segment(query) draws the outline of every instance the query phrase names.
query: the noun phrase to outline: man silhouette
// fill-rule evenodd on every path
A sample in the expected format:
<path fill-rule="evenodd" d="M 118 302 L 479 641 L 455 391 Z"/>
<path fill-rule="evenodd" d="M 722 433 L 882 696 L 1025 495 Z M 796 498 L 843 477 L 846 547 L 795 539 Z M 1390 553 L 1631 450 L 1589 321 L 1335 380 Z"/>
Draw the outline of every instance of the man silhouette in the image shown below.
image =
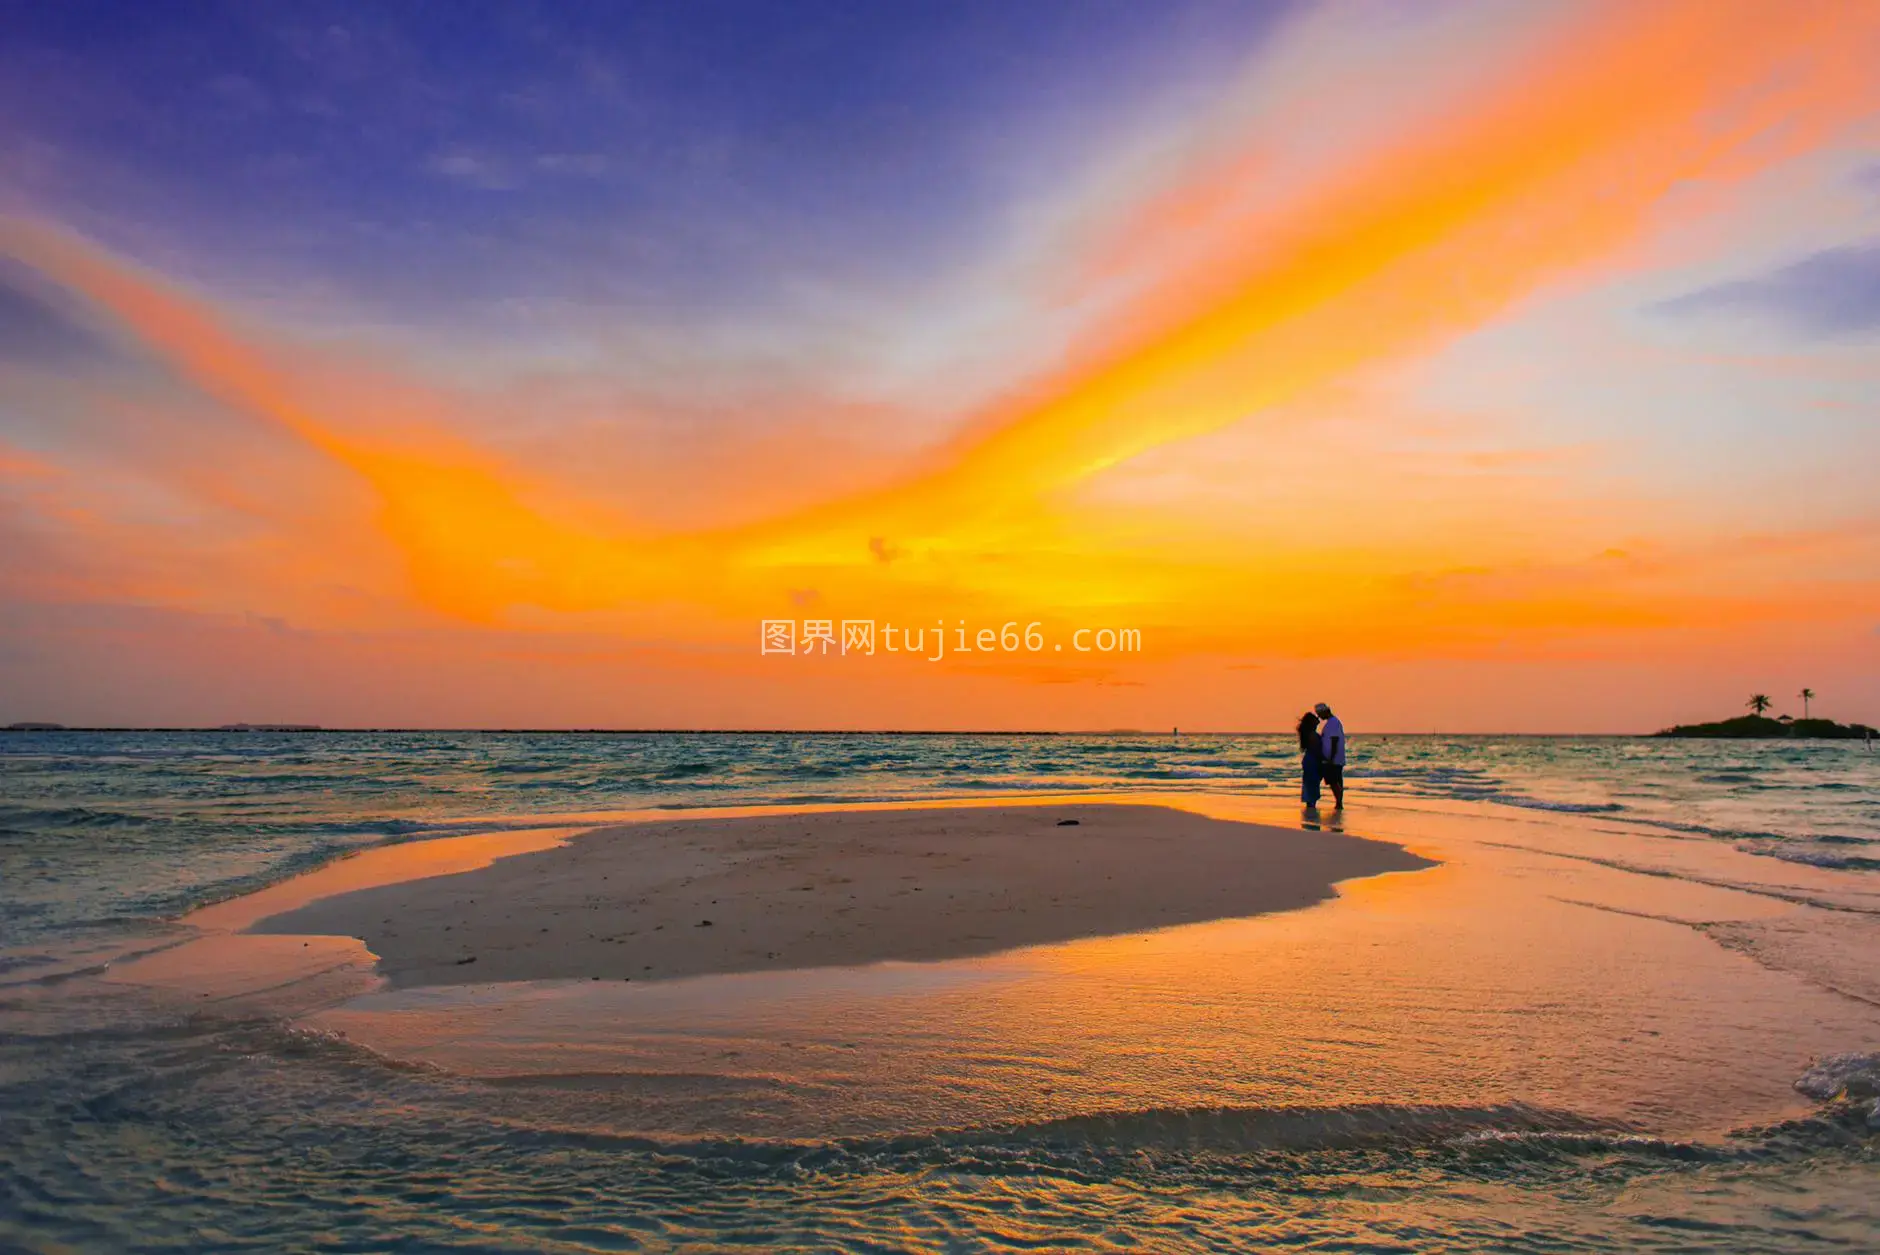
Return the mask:
<path fill-rule="evenodd" d="M 1342 810 L 1344 790 L 1343 770 L 1346 762 L 1346 737 L 1342 722 L 1325 702 L 1319 702 L 1314 708 L 1322 721 L 1320 732 L 1323 758 L 1322 771 L 1323 782 L 1332 792 L 1336 809 Z"/>

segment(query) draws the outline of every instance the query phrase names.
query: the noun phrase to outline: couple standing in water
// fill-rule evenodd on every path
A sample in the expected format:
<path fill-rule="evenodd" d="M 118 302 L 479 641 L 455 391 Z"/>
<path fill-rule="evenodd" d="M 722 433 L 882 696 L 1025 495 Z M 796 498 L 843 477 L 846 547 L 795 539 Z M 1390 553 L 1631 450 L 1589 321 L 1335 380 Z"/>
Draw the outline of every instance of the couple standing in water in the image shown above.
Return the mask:
<path fill-rule="evenodd" d="M 1342 809 L 1344 790 L 1343 770 L 1346 762 L 1346 738 L 1342 723 L 1326 703 L 1321 702 L 1301 717 L 1297 729 L 1302 755 L 1302 803 L 1309 808 L 1316 808 L 1321 797 L 1321 783 L 1329 787 L 1333 795 L 1336 809 Z"/>

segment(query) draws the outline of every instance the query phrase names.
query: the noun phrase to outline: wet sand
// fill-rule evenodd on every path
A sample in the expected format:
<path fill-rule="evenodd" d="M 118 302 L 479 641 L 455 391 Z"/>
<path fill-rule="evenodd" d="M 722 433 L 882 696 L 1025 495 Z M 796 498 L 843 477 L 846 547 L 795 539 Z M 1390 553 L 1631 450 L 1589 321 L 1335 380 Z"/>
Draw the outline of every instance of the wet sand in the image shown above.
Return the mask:
<path fill-rule="evenodd" d="M 1052 804 L 796 813 L 623 825 L 595 830 L 556 847 L 506 858 L 472 870 L 341 893 L 259 920 L 252 932 L 359 937 L 378 958 L 378 972 L 396 986 L 577 978 L 643 981 L 698 975 L 965 957 L 1018 947 L 1296 909 L 1330 898 L 1340 881 L 1433 865 L 1396 845 L 1354 837 L 1224 820 L 1150 805 Z"/>

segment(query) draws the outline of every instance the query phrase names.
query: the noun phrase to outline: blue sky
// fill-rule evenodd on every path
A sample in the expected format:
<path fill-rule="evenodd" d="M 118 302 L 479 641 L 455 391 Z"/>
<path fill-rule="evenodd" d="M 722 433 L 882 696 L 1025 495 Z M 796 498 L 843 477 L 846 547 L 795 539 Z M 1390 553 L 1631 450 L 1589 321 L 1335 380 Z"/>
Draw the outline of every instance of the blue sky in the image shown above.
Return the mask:
<path fill-rule="evenodd" d="M 753 617 L 848 599 L 916 616 L 1103 612 L 1170 632 L 1168 657 L 1074 676 L 1016 670 L 983 691 L 1018 726 L 1246 726 L 1285 668 L 1369 676 L 1372 725 L 1475 727 L 1449 682 L 1462 666 L 1479 692 L 1520 662 L 1524 728 L 1619 728 L 1684 718 L 1722 680 L 1875 699 L 1873 462 L 1880 457 L 1880 9 L 1705 0 L 1010 3 L 0 4 L 0 546 L 0 594 L 40 627 L 0 628 L 0 685 L 53 697 L 67 683 L 103 718 L 160 662 L 164 706 L 237 717 L 404 722 L 386 681 L 434 652 L 401 693 L 459 712 L 464 683 L 503 676 L 491 722 L 610 722 L 616 693 L 664 695 L 632 717 L 683 726 L 708 692 L 716 721 L 790 724 L 797 688 L 742 670 Z M 842 692 L 855 721 L 943 725 L 985 713 L 939 681 L 883 687 L 857 674 Z M 238 681 L 187 624 L 218 624 L 255 670 Z M 299 686 L 311 710 L 235 709 L 264 685 Z M 176 630 L 95 641 L 58 625 L 158 623 Z M 325 662 L 326 685 L 280 651 L 288 634 Z M 558 671 L 574 639 L 607 657 Z"/>
<path fill-rule="evenodd" d="M 1278 4 L 715 3 L 676 4 L 7 4 L 1 70 L 7 196 L 13 207 L 55 216 L 156 265 L 259 295 L 352 301 L 389 320 L 473 320 L 536 299 L 631 307 L 688 319 L 729 304 L 769 301 L 798 275 L 910 282 L 959 262 L 1011 201 L 1073 173 L 1122 121 L 1161 98 L 1223 90 L 1283 9 Z"/>

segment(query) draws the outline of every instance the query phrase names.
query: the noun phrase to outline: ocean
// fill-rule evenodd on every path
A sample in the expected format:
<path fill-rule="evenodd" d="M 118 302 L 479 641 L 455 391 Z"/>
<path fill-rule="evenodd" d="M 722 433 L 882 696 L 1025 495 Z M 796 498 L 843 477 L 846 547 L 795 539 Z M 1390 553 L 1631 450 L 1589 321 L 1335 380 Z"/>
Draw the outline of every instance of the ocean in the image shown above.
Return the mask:
<path fill-rule="evenodd" d="M 1859 1250 L 1880 1248 L 1880 1153 L 1860 1108 L 1806 1102 L 1787 1088 L 1814 1053 L 1880 1051 L 1880 1003 L 1867 979 L 1880 912 L 1880 757 L 1858 743 L 1356 735 L 1346 830 L 1427 847 L 1452 865 L 1308 911 L 959 963 L 701 979 L 640 987 L 353 991 L 341 1005 L 284 993 L 277 1005 L 184 1003 L 164 990 L 110 979 L 132 955 L 160 953 L 186 933 L 176 917 L 376 845 L 703 808 L 1116 794 L 1300 826 L 1291 738 L 1263 736 L 68 731 L 0 735 L 0 1250 L 707 1250 L 759 1246 L 820 1250 Z"/>

